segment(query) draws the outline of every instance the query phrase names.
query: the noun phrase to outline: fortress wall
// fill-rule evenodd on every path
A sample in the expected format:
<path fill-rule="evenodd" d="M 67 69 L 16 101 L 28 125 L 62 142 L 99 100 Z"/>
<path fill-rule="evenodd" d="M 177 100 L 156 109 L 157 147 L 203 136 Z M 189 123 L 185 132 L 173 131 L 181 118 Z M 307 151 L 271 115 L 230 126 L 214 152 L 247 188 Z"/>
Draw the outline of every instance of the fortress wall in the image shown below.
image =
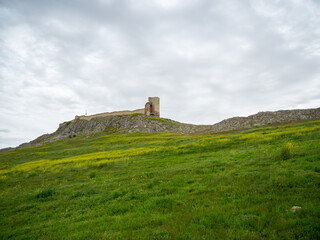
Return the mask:
<path fill-rule="evenodd" d="M 113 112 L 105 113 L 96 114 L 87 116 L 77 116 L 76 115 L 75 120 L 81 119 L 82 120 L 88 120 L 88 121 L 94 118 L 99 117 L 114 116 L 119 115 L 123 115 L 140 114 L 145 114 L 145 109 L 136 109 L 138 110 L 128 111 L 130 110 L 122 111 L 117 111 Z"/>
<path fill-rule="evenodd" d="M 151 105 L 151 113 L 153 113 L 155 117 L 160 117 L 160 101 L 159 97 L 149 97 L 148 100 L 149 98 L 149 102 Z"/>

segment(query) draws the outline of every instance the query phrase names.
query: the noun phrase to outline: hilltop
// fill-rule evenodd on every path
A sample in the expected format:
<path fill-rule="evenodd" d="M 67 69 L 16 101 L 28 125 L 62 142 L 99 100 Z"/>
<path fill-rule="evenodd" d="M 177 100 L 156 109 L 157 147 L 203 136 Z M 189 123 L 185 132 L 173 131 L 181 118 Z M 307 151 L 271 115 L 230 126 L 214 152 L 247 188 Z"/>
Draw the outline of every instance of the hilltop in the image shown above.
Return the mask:
<path fill-rule="evenodd" d="M 84 135 L 88 136 L 99 132 L 112 133 L 128 133 L 137 132 L 137 131 L 150 133 L 159 132 L 171 132 L 185 134 L 205 134 L 236 130 L 244 129 L 261 126 L 269 124 L 282 123 L 286 123 L 295 121 L 315 119 L 320 119 L 320 108 L 314 109 L 283 110 L 272 112 L 262 112 L 246 117 L 233 117 L 212 125 L 195 125 L 182 123 L 168 119 L 149 116 L 142 114 L 136 113 L 129 115 L 100 116 L 88 117 L 89 120 L 77 117 L 74 120 L 66 122 L 60 124 L 58 129 L 53 133 L 49 134 L 45 134 L 28 143 L 21 144 L 18 148 L 52 142 L 63 138 L 72 137 L 79 135 Z M 13 148 L 2 149 L 2 151 L 13 150 Z"/>

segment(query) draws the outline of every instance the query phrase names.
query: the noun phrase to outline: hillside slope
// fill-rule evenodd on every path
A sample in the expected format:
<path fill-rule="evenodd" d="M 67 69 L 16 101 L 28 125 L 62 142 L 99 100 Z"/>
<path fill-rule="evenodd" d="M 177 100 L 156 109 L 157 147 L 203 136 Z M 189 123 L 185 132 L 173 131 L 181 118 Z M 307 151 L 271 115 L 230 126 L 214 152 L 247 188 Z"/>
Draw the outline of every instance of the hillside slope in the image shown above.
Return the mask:
<path fill-rule="evenodd" d="M 138 131 L 151 133 L 156 132 L 171 132 L 187 134 L 213 133 L 240 129 L 244 129 L 268 124 L 281 123 L 304 120 L 316 119 L 320 119 L 320 108 L 315 109 L 283 110 L 272 112 L 262 112 L 246 117 L 236 117 L 224 120 L 218 123 L 211 125 L 195 125 L 182 123 L 168 119 L 149 117 L 139 114 L 116 116 L 99 117 L 88 120 L 74 120 L 60 124 L 58 129 L 53 133 L 49 134 L 45 134 L 28 143 L 21 144 L 18 148 L 29 146 L 41 143 L 48 143 L 60 139 L 77 135 L 89 135 L 104 131 L 107 132 L 129 133 Z M 2 151 L 12 150 L 12 149 L 5 149 Z"/>
<path fill-rule="evenodd" d="M 184 135 L 176 133 L 147 133 L 137 132 L 124 134 L 104 132 L 61 139 L 50 143 L 22 148 L 0 154 L 0 239 L 320 239 L 320 233 L 320 167 L 320 120 L 275 126 L 257 127 L 246 130 L 199 135 Z"/>
<path fill-rule="evenodd" d="M 245 117 L 235 117 L 224 120 L 218 123 L 213 125 L 211 130 L 208 132 L 217 132 L 228 131 L 232 130 L 243 129 L 271 124 L 280 123 L 286 123 L 303 120 L 320 119 L 320 108 L 313 109 L 307 109 L 285 110 L 281 110 L 273 112 L 269 111 L 265 112 L 260 112 L 256 114 Z"/>

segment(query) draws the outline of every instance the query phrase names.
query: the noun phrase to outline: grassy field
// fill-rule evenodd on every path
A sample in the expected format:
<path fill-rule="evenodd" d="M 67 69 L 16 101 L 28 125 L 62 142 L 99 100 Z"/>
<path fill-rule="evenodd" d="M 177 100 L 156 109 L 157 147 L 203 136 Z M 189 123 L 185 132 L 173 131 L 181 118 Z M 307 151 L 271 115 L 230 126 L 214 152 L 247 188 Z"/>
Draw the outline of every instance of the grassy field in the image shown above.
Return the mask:
<path fill-rule="evenodd" d="M 188 136 L 160 133 L 155 134 L 135 133 L 122 135 L 101 133 L 90 137 L 79 136 L 65 139 L 40 146 L 28 147 L 0 154 L 0 239 L 320 239 L 320 120 L 284 125 L 263 127 L 217 134 Z M 294 212 L 290 211 L 294 205 L 302 208 Z"/>

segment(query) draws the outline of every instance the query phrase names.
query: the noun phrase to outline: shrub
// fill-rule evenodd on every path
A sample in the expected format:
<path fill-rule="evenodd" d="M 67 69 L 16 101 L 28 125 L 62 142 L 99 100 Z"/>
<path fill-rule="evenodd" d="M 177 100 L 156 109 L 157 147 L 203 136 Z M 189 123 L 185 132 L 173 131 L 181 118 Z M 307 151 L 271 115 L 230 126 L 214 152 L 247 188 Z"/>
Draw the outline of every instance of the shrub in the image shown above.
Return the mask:
<path fill-rule="evenodd" d="M 113 162 L 101 162 L 96 165 L 94 166 L 99 169 L 105 168 L 110 169 L 113 167 L 114 167 L 115 163 Z"/>
<path fill-rule="evenodd" d="M 132 116 L 130 117 L 135 117 L 143 114 L 139 113 L 134 113 L 130 115 Z"/>
<path fill-rule="evenodd" d="M 174 203 L 172 199 L 167 197 L 161 197 L 159 198 L 154 200 L 155 206 L 155 208 L 159 210 L 161 212 L 167 212 L 172 210 L 174 206 Z"/>
<path fill-rule="evenodd" d="M 44 190 L 43 190 L 36 195 L 36 198 L 47 198 L 53 196 L 55 193 L 55 191 L 51 189 L 46 189 Z"/>
<path fill-rule="evenodd" d="M 112 194 L 112 199 L 116 199 L 125 195 L 126 195 L 127 192 L 123 190 L 118 190 L 120 191 L 113 191 Z"/>
<path fill-rule="evenodd" d="M 129 206 L 122 204 L 115 204 L 113 205 L 109 205 L 107 209 L 108 214 L 112 216 L 116 215 L 120 215 L 124 214 L 130 210 Z"/>
<path fill-rule="evenodd" d="M 93 178 L 97 175 L 95 174 L 97 173 L 94 172 L 90 173 L 89 177 L 92 179 Z"/>
<path fill-rule="evenodd" d="M 289 142 L 287 143 L 283 146 L 281 151 L 280 158 L 283 160 L 287 160 L 293 157 L 293 144 Z"/>

